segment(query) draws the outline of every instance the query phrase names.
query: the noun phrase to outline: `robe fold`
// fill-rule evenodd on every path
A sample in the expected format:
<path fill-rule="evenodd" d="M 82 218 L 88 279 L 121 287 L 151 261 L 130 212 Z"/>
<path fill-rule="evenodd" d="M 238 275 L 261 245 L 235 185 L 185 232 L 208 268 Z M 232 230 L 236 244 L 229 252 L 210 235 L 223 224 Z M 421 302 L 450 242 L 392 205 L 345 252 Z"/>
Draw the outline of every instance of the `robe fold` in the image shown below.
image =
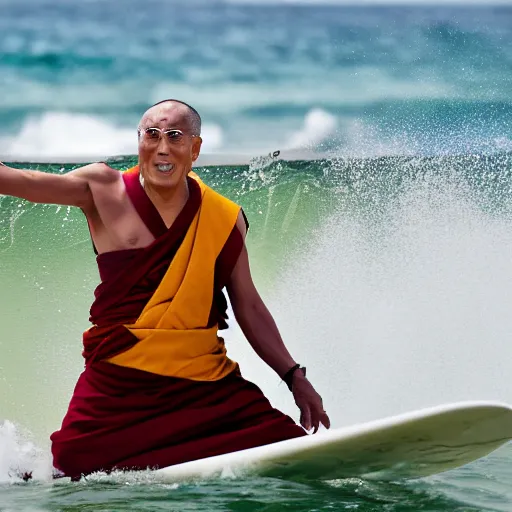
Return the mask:
<path fill-rule="evenodd" d="M 235 223 L 241 208 L 204 185 L 193 172 L 188 177 L 189 199 L 169 230 L 140 184 L 138 166 L 123 173 L 127 193 L 139 215 L 156 239 L 148 247 L 100 254 L 97 259 L 101 282 L 95 291 L 95 299 L 90 311 L 91 328 L 83 334 L 85 368 L 78 380 L 61 428 L 51 436 L 54 467 L 73 479 L 97 471 L 156 468 L 262 445 L 304 435 L 305 431 L 290 418 L 272 407 L 259 388 L 242 377 L 237 363 L 229 359 L 218 331 L 227 328 L 227 303 L 223 292 L 243 246 L 243 238 Z"/>

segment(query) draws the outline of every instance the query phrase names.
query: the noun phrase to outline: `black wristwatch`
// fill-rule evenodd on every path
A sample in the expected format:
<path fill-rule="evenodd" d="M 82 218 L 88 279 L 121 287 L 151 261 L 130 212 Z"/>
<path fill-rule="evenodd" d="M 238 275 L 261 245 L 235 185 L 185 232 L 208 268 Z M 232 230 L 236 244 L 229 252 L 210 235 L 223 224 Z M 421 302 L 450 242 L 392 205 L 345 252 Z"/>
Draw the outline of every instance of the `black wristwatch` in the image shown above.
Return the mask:
<path fill-rule="evenodd" d="M 306 369 L 305 367 L 301 367 L 300 364 L 296 364 L 285 373 L 282 379 L 287 385 L 290 391 L 292 391 L 293 379 L 294 374 L 296 370 L 298 370 L 302 371 L 303 375 L 306 376 Z"/>

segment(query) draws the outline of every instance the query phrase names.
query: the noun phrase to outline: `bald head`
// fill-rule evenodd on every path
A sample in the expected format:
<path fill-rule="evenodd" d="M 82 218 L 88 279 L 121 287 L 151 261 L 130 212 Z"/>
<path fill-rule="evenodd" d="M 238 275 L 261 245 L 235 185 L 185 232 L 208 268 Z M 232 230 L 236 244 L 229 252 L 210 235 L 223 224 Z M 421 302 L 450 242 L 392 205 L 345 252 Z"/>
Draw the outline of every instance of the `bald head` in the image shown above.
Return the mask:
<path fill-rule="evenodd" d="M 139 129 L 145 127 L 146 124 L 151 124 L 151 122 L 154 118 L 159 116 L 166 110 L 177 110 L 183 112 L 183 117 L 186 122 L 190 134 L 200 136 L 201 132 L 201 118 L 198 112 L 193 107 L 182 101 L 173 99 L 167 99 L 159 102 L 150 107 L 143 115 L 139 124 Z"/>

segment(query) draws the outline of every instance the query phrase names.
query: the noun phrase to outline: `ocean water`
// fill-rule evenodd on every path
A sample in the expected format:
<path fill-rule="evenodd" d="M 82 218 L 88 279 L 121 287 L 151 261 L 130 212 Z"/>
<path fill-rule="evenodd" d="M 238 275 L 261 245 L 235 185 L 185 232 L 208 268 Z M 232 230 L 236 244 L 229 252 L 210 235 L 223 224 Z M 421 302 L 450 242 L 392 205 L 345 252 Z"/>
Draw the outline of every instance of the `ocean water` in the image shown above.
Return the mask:
<path fill-rule="evenodd" d="M 308 374 L 322 395 L 334 428 L 458 400 L 497 400 L 512 403 L 510 292 L 512 288 L 512 7 L 366 7 L 246 5 L 216 2 L 114 2 L 0 1 L 0 158 L 14 165 L 63 174 L 79 161 L 106 157 L 121 170 L 135 163 L 137 121 L 150 103 L 172 96 L 192 103 L 203 114 L 205 159 L 196 170 L 207 183 L 244 206 L 251 224 L 248 241 L 254 278 L 295 358 L 308 366 Z M 462 469 L 414 482 L 379 483 L 355 479 L 324 483 L 236 477 L 174 485 L 157 481 L 152 474 L 97 475 L 77 484 L 50 481 L 49 434 L 58 428 L 82 365 L 80 344 L 98 277 L 86 224 L 79 210 L 0 197 L 0 511 L 170 510 L 241 511 L 263 510 L 460 511 L 512 511 L 512 450 L 510 445 Z M 252 352 L 235 325 L 227 335 L 228 350 L 248 378 L 258 383 L 276 407 L 299 419 L 289 392 Z M 26 485 L 15 478 L 16 470 L 34 469 L 34 480 Z"/>
<path fill-rule="evenodd" d="M 301 148 L 334 148 L 347 154 L 429 154 L 510 149 L 511 86 L 510 77 L 512 37 L 511 7 L 381 7 L 367 8 L 306 5 L 245 5 L 234 2 L 205 1 L 181 2 L 157 0 L 115 2 L 94 0 L 71 3 L 65 0 L 2 0 L 0 22 L 0 119 L 0 154 L 27 159 L 136 153 L 135 127 L 144 109 L 163 98 L 176 97 L 195 105 L 204 118 L 205 151 L 252 153 Z"/>

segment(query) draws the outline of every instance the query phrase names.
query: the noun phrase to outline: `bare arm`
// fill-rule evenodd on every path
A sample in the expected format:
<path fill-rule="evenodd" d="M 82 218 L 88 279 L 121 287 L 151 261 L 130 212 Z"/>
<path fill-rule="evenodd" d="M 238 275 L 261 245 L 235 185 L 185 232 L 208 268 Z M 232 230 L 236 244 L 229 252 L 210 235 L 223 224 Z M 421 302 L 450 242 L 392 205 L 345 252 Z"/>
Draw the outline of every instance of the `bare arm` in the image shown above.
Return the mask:
<path fill-rule="evenodd" d="M 109 180 L 112 173 L 118 172 L 101 163 L 87 165 L 61 175 L 31 170 L 19 169 L 12 168 L 0 163 L 0 194 L 18 197 L 36 203 L 44 203 L 74 206 L 86 209 L 92 206 L 92 197 L 90 186 L 90 180 Z"/>
<path fill-rule="evenodd" d="M 253 282 L 250 270 L 248 253 L 245 244 L 227 286 L 228 293 L 235 317 L 247 339 L 255 351 L 281 378 L 295 363 L 284 343 L 274 320 L 260 296 Z M 293 393 L 296 402 L 301 411 L 301 423 L 308 430 L 313 427 L 317 431 L 320 421 L 328 428 L 330 424 L 329 419 L 324 411 L 321 398 L 301 372 L 295 372 L 293 378 Z M 236 224 L 244 236 L 246 231 L 245 223 L 241 213 Z"/>
<path fill-rule="evenodd" d="M 241 254 L 234 269 L 227 287 L 228 293 L 235 317 L 248 341 L 259 356 L 281 377 L 296 363 L 288 351 L 283 341 L 273 318 L 260 296 L 253 282 L 250 272 L 248 253 L 244 243 Z M 245 223 L 238 218 L 237 225 L 245 237 Z"/>

